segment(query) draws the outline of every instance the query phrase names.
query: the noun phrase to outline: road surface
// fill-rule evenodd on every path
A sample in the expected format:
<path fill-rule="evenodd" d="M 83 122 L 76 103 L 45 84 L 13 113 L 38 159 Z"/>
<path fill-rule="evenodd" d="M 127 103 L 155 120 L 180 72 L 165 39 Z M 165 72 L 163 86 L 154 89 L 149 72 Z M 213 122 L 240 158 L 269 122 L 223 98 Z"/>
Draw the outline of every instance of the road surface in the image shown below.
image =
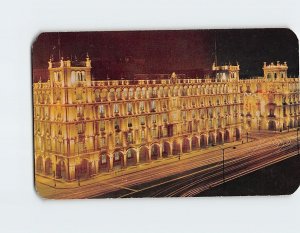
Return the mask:
<path fill-rule="evenodd" d="M 131 173 L 108 178 L 104 180 L 99 180 L 95 179 L 95 182 L 77 187 L 55 189 L 49 186 L 37 182 L 37 187 L 43 197 L 56 199 L 67 198 L 123 197 L 155 197 L 178 196 L 195 196 L 206 190 L 267 166 L 291 157 L 297 154 L 297 149 L 296 131 L 292 131 L 285 133 L 281 133 L 259 132 L 251 133 L 251 137 L 255 139 L 251 142 L 238 145 L 235 145 L 235 150 L 232 145 L 228 144 L 218 147 L 213 148 L 199 154 L 192 152 L 193 155 L 183 156 L 181 160 L 176 159 L 168 163 L 162 163 L 148 169 L 137 170 Z M 225 148 L 224 172 L 223 171 L 223 160 L 221 148 Z"/>

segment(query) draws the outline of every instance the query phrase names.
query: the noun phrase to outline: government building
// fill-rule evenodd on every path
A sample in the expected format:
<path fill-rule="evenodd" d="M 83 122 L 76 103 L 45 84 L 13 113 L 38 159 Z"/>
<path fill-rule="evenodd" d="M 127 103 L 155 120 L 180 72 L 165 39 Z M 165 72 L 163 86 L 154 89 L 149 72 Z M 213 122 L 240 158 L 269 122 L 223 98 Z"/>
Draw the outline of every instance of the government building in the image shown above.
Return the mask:
<path fill-rule="evenodd" d="M 70 181 L 78 179 L 87 179 L 91 177 L 116 170 L 173 156 L 178 156 L 182 154 L 216 145 L 242 140 L 242 135 L 251 130 L 270 130 L 279 132 L 300 126 L 299 91 L 299 78 L 287 78 L 288 65 L 279 63 L 263 64 L 263 76 L 249 79 L 239 79 L 239 65 L 212 66 L 212 75 L 204 78 L 192 79 L 182 74 L 152 74 L 140 76 L 132 80 L 115 80 L 93 81 L 91 77 L 91 59 L 87 56 L 85 61 L 71 61 L 62 59 L 58 62 L 49 60 L 48 64 L 49 77 L 47 82 L 37 81 L 33 85 L 34 119 L 34 141 L 35 173 L 49 178 Z"/>

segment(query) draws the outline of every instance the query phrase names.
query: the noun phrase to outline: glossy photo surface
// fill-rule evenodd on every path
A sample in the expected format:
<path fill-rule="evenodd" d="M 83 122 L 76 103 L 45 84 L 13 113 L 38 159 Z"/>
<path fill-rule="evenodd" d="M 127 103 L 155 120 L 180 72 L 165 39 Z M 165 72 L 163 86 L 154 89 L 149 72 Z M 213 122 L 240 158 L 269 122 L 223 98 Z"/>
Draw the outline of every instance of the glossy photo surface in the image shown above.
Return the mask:
<path fill-rule="evenodd" d="M 222 30 L 134 31 L 78 32 L 55 32 L 39 34 L 32 46 L 32 93 L 34 149 L 33 159 L 36 192 L 43 198 L 56 199 L 158 197 L 182 197 L 291 194 L 298 188 L 300 179 L 299 133 L 300 129 L 299 64 L 298 37 L 289 29 L 229 29 Z"/>

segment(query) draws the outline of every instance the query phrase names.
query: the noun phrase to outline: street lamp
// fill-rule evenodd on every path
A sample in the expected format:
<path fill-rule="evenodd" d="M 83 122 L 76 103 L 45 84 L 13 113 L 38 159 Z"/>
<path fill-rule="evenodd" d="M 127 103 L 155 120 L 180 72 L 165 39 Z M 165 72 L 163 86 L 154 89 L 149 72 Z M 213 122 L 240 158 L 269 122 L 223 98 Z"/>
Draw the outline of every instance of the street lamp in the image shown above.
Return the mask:
<path fill-rule="evenodd" d="M 223 180 L 223 184 L 225 184 L 225 149 L 230 149 L 228 148 L 236 149 L 236 148 L 235 146 L 231 147 L 228 147 L 224 148 L 218 145 L 213 144 L 215 145 L 212 146 L 218 146 L 222 151 L 222 164 Z"/>
<path fill-rule="evenodd" d="M 260 132 L 260 113 L 258 110 L 256 113 L 257 119 L 257 123 L 258 129 Z"/>
<path fill-rule="evenodd" d="M 54 183 L 54 187 L 56 187 L 56 175 L 54 170 L 53 175 Z"/>
<path fill-rule="evenodd" d="M 78 178 L 78 186 L 80 186 L 80 170 L 78 168 L 77 180 Z"/>

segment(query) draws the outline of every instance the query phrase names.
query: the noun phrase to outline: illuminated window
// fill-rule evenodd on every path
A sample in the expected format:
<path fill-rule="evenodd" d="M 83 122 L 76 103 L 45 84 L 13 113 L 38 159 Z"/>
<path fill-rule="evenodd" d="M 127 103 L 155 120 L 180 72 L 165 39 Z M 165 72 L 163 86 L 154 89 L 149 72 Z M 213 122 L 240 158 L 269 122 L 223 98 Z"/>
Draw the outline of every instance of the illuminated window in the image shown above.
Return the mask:
<path fill-rule="evenodd" d="M 84 125 L 82 124 L 78 124 L 77 126 L 78 134 L 83 134 L 84 132 Z"/>
<path fill-rule="evenodd" d="M 151 101 L 151 105 L 150 103 L 151 107 L 151 111 L 154 112 L 156 108 L 156 104 L 155 101 Z"/>
<path fill-rule="evenodd" d="M 128 127 L 132 127 L 133 126 L 132 121 L 132 119 L 130 118 L 128 118 Z"/>
<path fill-rule="evenodd" d="M 134 95 L 133 89 L 130 89 L 129 92 L 129 97 L 132 99 Z"/>
<path fill-rule="evenodd" d="M 97 102 L 100 101 L 100 92 L 97 88 L 97 90 L 95 90 L 95 99 Z"/>
<path fill-rule="evenodd" d="M 115 130 L 119 131 L 120 129 L 120 120 L 119 119 L 115 119 L 114 126 L 115 124 Z"/>
<path fill-rule="evenodd" d="M 105 130 L 105 120 L 104 122 L 103 120 L 99 122 L 99 127 L 101 131 Z"/>
<path fill-rule="evenodd" d="M 139 119 L 141 125 L 145 125 L 145 117 L 143 116 L 142 115 Z"/>
<path fill-rule="evenodd" d="M 143 142 L 145 139 L 145 131 L 143 129 L 141 132 L 141 138 Z"/>
<path fill-rule="evenodd" d="M 127 139 L 129 143 L 133 143 L 133 139 L 132 132 L 128 132 Z"/>
<path fill-rule="evenodd" d="M 167 114 L 165 113 L 163 114 L 162 115 L 163 122 L 167 122 Z"/>
<path fill-rule="evenodd" d="M 192 110 L 192 118 L 195 118 L 196 114 L 195 115 L 195 110 Z"/>
<path fill-rule="evenodd" d="M 100 117 L 104 117 L 105 115 L 105 109 L 103 105 L 100 105 L 99 107 L 99 111 Z"/>
<path fill-rule="evenodd" d="M 143 101 L 141 102 L 140 103 L 139 107 L 141 112 L 144 112 L 144 102 Z"/>
<path fill-rule="evenodd" d="M 157 138 L 158 136 L 158 132 L 156 127 L 152 129 L 152 136 L 153 138 Z"/>
<path fill-rule="evenodd" d="M 83 116 L 83 107 L 81 106 L 77 106 L 77 117 L 82 118 Z"/>
<path fill-rule="evenodd" d="M 156 123 L 156 115 L 151 115 L 151 120 L 153 124 Z"/>
<path fill-rule="evenodd" d="M 82 89 L 77 89 L 75 90 L 76 94 L 76 100 L 82 100 Z"/>
<path fill-rule="evenodd" d="M 116 146 L 120 145 L 120 138 L 119 134 L 116 134 L 115 138 L 115 142 Z"/>
<path fill-rule="evenodd" d="M 105 137 L 101 137 L 100 141 L 100 145 L 101 147 L 105 147 L 106 145 L 106 141 Z"/>
<path fill-rule="evenodd" d="M 101 157 L 101 163 L 104 164 L 107 162 L 107 158 L 105 154 L 102 154 Z"/>
<path fill-rule="evenodd" d="M 114 104 L 114 113 L 117 114 L 119 113 L 119 105 L 118 104 Z"/>
<path fill-rule="evenodd" d="M 132 112 L 132 103 L 128 103 L 127 106 L 127 110 L 130 115 Z"/>
<path fill-rule="evenodd" d="M 115 152 L 114 155 L 114 159 L 115 161 L 119 161 L 120 159 L 120 153 L 119 152 Z"/>
<path fill-rule="evenodd" d="M 130 149 L 127 153 L 127 158 L 132 158 L 132 154 Z"/>

